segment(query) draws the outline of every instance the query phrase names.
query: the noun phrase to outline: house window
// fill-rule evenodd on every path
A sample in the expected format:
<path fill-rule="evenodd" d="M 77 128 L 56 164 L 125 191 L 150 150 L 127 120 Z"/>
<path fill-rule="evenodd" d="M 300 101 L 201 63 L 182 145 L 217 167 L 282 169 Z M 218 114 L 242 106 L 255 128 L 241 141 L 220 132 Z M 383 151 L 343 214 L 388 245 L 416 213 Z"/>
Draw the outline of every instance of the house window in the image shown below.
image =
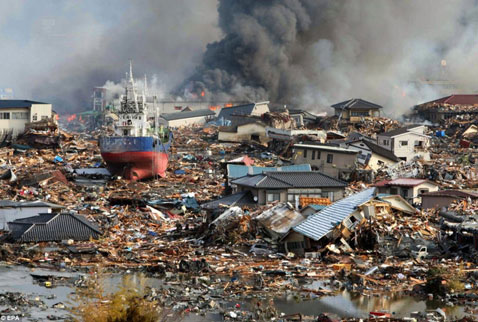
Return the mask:
<path fill-rule="evenodd" d="M 280 193 L 279 193 L 269 192 L 271 193 L 267 193 L 267 202 L 280 201 Z"/>
<path fill-rule="evenodd" d="M 321 154 L 321 152 L 319 151 L 317 151 L 317 155 L 316 156 L 318 160 L 320 160 Z"/>
<path fill-rule="evenodd" d="M 32 117 L 32 121 L 37 121 L 38 120 L 37 115 L 38 114 L 34 114 Z"/>
<path fill-rule="evenodd" d="M 41 120 L 48 120 L 48 116 L 41 116 Z"/>
<path fill-rule="evenodd" d="M 425 188 L 419 190 L 419 194 L 423 194 L 429 192 L 429 189 Z"/>
<path fill-rule="evenodd" d="M 389 140 L 384 139 L 383 141 L 383 145 L 389 145 Z"/>
<path fill-rule="evenodd" d="M 316 152 L 314 149 L 312 152 L 312 160 L 315 160 Z"/>
<path fill-rule="evenodd" d="M 0 113 L 0 119 L 10 119 L 10 113 L 8 112 L 4 112 Z"/>
<path fill-rule="evenodd" d="M 333 163 L 333 154 L 327 154 L 327 163 Z"/>
<path fill-rule="evenodd" d="M 398 193 L 397 188 L 390 188 L 390 194 L 392 195 L 396 195 Z"/>
<path fill-rule="evenodd" d="M 402 189 L 402 194 L 401 192 L 402 197 L 407 198 L 409 193 L 409 189 Z"/>
<path fill-rule="evenodd" d="M 352 111 L 351 114 L 351 116 L 368 116 L 371 114 L 367 111 Z"/>
<path fill-rule="evenodd" d="M 307 151 L 309 150 L 305 149 L 304 150 L 304 158 L 307 158 Z"/>
<path fill-rule="evenodd" d="M 12 119 L 28 119 L 29 113 L 27 112 L 12 112 Z"/>
<path fill-rule="evenodd" d="M 400 141 L 400 145 L 403 146 L 407 146 L 408 145 L 408 141 Z"/>

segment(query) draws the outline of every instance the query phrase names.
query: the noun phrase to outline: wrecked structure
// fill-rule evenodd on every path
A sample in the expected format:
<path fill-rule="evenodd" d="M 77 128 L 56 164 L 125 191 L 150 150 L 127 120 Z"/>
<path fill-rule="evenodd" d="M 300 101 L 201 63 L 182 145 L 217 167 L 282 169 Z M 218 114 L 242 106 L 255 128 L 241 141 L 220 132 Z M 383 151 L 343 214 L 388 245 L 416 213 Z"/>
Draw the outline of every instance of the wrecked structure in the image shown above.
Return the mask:
<path fill-rule="evenodd" d="M 454 94 L 449 96 L 444 97 L 428 102 L 417 105 L 413 108 L 416 114 L 426 120 L 435 123 L 439 123 L 451 118 L 464 119 L 474 119 L 478 114 L 478 95 L 474 94 Z"/>

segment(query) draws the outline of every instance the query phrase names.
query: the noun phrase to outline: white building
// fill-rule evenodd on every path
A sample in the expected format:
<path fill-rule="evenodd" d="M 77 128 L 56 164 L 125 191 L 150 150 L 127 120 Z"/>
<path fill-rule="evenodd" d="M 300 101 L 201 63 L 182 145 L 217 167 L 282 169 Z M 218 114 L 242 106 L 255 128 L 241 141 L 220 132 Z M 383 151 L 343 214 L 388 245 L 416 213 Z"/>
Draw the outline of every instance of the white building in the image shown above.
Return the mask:
<path fill-rule="evenodd" d="M 51 104 L 27 100 L 0 100 L 0 135 L 8 133 L 11 133 L 16 136 L 24 131 L 26 123 L 47 119 L 51 119 L 53 115 Z"/>
<path fill-rule="evenodd" d="M 409 162 L 415 157 L 422 158 L 427 161 L 430 159 L 430 155 L 427 149 L 429 146 L 429 136 L 425 135 L 426 126 L 422 125 L 410 125 L 408 126 L 391 131 L 383 133 L 377 135 L 377 144 L 386 149 L 390 150 L 400 159 Z"/>
<path fill-rule="evenodd" d="M 158 124 L 171 127 L 179 127 L 197 125 L 203 125 L 215 117 L 215 113 L 208 109 L 203 109 L 201 110 L 187 111 L 179 112 L 175 113 L 163 114 L 159 117 Z"/>
<path fill-rule="evenodd" d="M 7 223 L 16 220 L 30 217 L 35 216 L 41 213 L 47 213 L 58 212 L 65 207 L 58 205 L 42 201 L 26 202 L 15 202 L 7 200 L 0 200 L 0 230 L 8 230 L 8 226 Z"/>

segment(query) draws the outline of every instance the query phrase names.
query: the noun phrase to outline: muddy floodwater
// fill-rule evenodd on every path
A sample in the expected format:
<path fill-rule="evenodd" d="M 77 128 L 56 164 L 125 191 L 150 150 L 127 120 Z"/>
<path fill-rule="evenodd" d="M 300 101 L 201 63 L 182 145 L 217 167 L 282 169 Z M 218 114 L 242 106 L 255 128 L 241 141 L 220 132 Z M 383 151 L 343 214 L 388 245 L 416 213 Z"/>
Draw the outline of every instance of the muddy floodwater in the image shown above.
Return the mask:
<path fill-rule="evenodd" d="M 409 316 L 411 312 L 442 308 L 450 319 L 457 319 L 465 316 L 465 308 L 458 306 L 448 307 L 432 301 L 417 300 L 409 296 L 392 295 L 388 296 L 365 296 L 344 291 L 332 296 L 328 296 L 317 298 L 312 297 L 298 300 L 294 295 L 290 294 L 274 299 L 274 304 L 277 310 L 286 314 L 300 313 L 311 316 L 323 313 L 333 313 L 342 318 L 366 318 L 370 311 L 386 310 L 398 318 Z M 46 304 L 42 308 L 34 305 L 19 308 L 27 315 L 22 321 L 43 321 L 53 317 L 61 320 L 69 315 L 64 308 L 53 308 L 59 303 L 66 303 L 71 300 L 68 295 L 75 291 L 73 286 L 56 286 L 52 288 L 48 288 L 34 280 L 30 273 L 41 274 L 46 274 L 52 271 L 37 269 L 32 269 L 20 266 L 0 266 L 0 296 L 9 292 L 21 293 L 35 303 L 36 299 L 42 301 Z M 205 315 L 192 314 L 186 317 L 184 321 L 209 321 L 214 320 L 219 321 L 223 319 L 220 313 L 209 313 Z M 105 280 L 105 289 L 114 290 L 121 284 L 123 274 L 107 274 Z M 141 277 L 144 283 L 152 287 L 158 287 L 164 284 L 163 280 L 156 278 L 146 278 Z M 241 305 L 241 309 L 245 310 L 252 309 L 251 299 L 237 300 Z M 224 302 L 222 307 L 225 311 L 234 310 L 235 302 Z M 58 273 L 74 278 L 85 273 Z M 139 273 L 134 273 L 132 277 L 139 279 Z M 0 305 L 0 312 L 8 307 Z"/>

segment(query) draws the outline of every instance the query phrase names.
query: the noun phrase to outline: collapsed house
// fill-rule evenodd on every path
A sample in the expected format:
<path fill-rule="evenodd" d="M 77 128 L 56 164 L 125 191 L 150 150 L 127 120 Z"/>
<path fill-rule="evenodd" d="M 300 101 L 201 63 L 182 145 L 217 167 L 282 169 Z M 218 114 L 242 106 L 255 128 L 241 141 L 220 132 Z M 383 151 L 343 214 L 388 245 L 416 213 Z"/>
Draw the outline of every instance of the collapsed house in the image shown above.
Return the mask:
<path fill-rule="evenodd" d="M 214 118 L 216 114 L 212 111 L 208 109 L 200 109 L 202 110 L 184 111 L 173 113 L 161 114 L 158 121 L 158 124 L 170 127 L 181 127 L 195 125 L 203 125 Z"/>
<path fill-rule="evenodd" d="M 414 108 L 416 114 L 426 120 L 436 123 L 453 118 L 467 119 L 474 118 L 478 115 L 478 95 L 474 94 L 455 94 L 417 105 Z"/>
<path fill-rule="evenodd" d="M 370 188 L 361 192 L 351 195 L 324 208 L 320 207 L 318 212 L 307 216 L 307 218 L 297 225 L 292 227 L 281 239 L 281 249 L 285 252 L 292 252 L 299 255 L 303 255 L 307 252 L 315 252 L 330 251 L 334 253 L 347 252 L 353 250 L 348 242 L 353 236 L 357 237 L 354 241 L 356 247 L 359 239 L 366 239 L 371 236 L 362 236 L 358 229 L 364 224 L 385 216 L 393 216 L 393 211 L 413 216 L 418 211 L 403 198 L 397 195 L 376 195 L 376 188 Z M 372 233 L 372 241 L 368 240 L 369 244 L 376 245 L 378 236 Z M 336 241 L 339 241 L 339 247 L 334 246 Z"/>
<path fill-rule="evenodd" d="M 355 150 L 347 149 L 329 145 L 313 144 L 294 144 L 293 149 L 293 155 L 292 159 L 295 164 L 302 164 L 306 163 L 310 164 L 314 169 L 336 178 L 339 178 L 343 176 L 348 175 L 354 171 L 356 167 L 355 161 L 359 152 Z"/>

